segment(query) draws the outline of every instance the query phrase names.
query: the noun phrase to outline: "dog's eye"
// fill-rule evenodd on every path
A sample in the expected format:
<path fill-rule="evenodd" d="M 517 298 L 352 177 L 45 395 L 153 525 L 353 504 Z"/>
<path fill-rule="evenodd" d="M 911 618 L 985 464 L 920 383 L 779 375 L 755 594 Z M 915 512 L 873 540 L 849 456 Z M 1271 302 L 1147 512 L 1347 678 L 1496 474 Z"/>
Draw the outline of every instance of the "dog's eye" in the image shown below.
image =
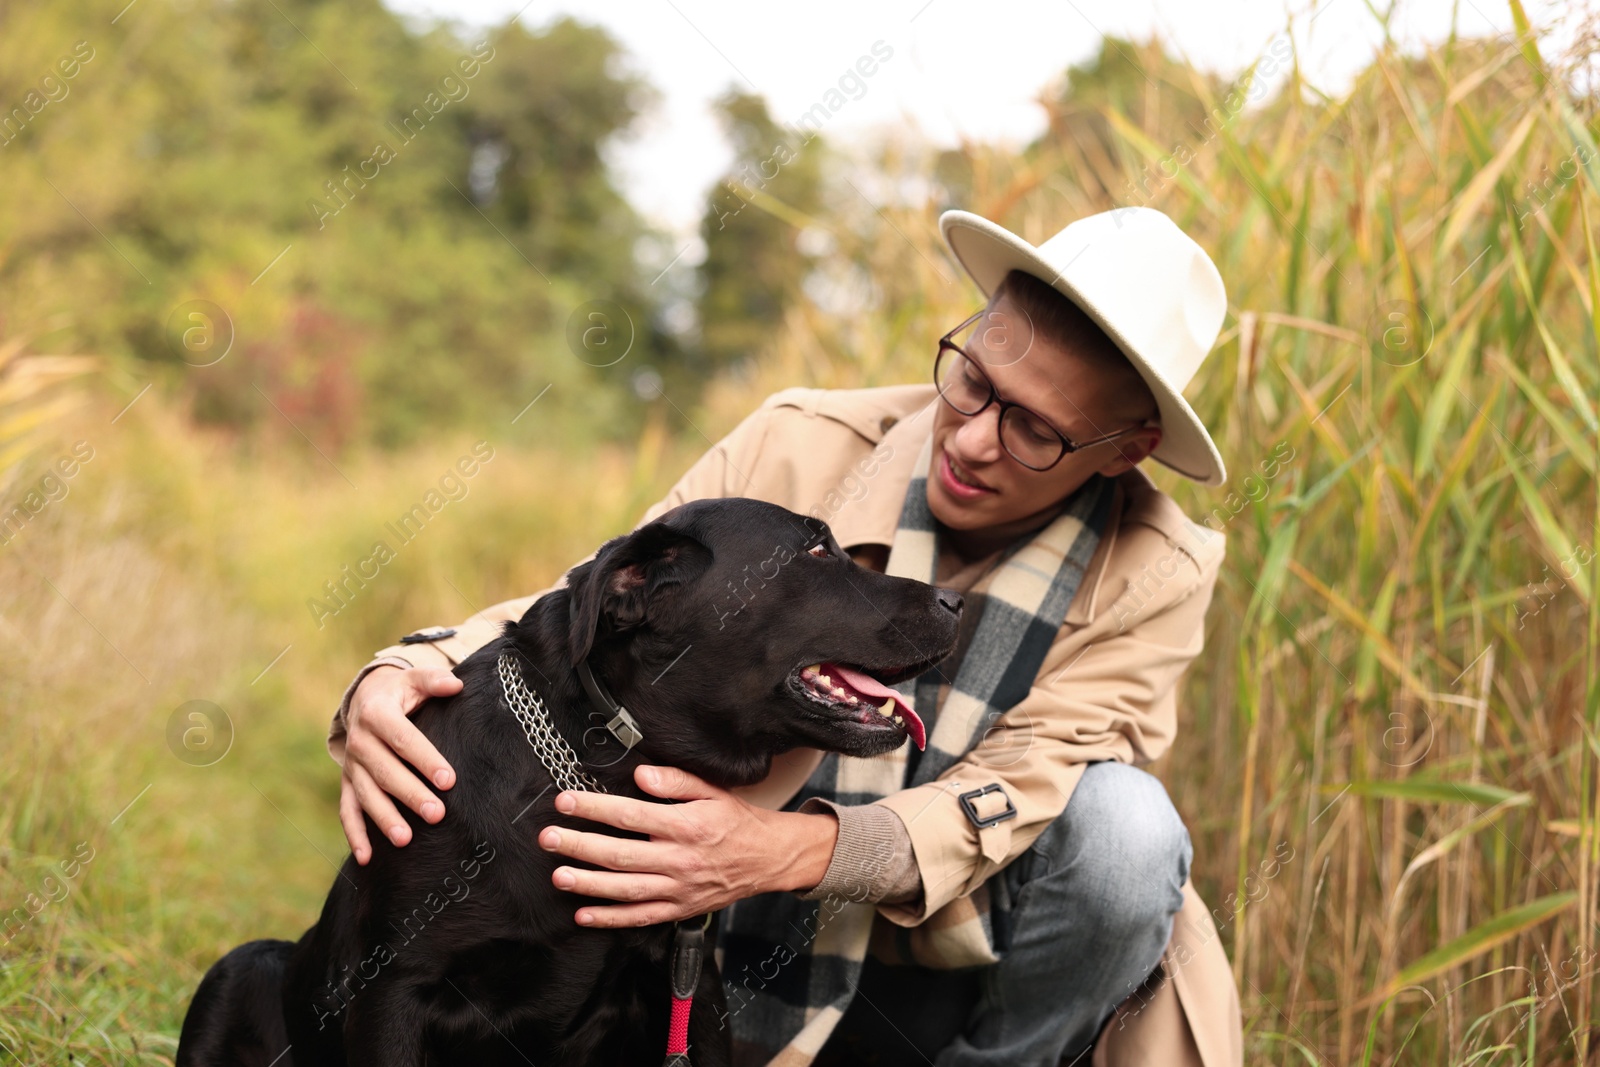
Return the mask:
<path fill-rule="evenodd" d="M 826 558 L 831 555 L 825 543 L 819 543 L 807 550 L 808 555 L 820 558 Z"/>

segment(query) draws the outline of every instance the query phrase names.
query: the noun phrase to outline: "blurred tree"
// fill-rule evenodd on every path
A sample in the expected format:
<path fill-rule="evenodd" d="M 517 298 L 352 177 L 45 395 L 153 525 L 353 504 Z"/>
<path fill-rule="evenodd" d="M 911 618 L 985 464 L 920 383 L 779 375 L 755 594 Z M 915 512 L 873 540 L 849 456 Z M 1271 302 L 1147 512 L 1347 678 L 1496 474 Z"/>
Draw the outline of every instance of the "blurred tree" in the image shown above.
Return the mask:
<path fill-rule="evenodd" d="M 671 354 L 632 251 L 647 229 L 620 194 L 604 158 L 604 144 L 625 131 L 652 97 L 606 32 L 565 18 L 534 32 L 514 23 L 470 35 L 406 22 L 375 0 L 199 0 L 183 4 L 146 0 L 111 18 L 87 0 L 0 6 L 0 115 L 16 115 L 0 136 L 0 317 L 56 349 L 93 348 L 124 381 L 149 381 L 192 398 L 197 416 L 241 429 L 283 422 L 275 405 L 328 444 L 364 439 L 397 444 L 439 426 L 496 422 L 551 382 L 626 413 L 626 379 L 601 376 L 570 353 L 563 332 L 568 315 L 585 300 L 607 297 L 631 307 L 642 351 Z M 198 298 L 223 307 L 240 342 L 219 363 L 198 368 L 173 346 L 167 320 L 177 307 Z M 595 432 L 628 433 L 626 415 L 594 422 Z"/>
<path fill-rule="evenodd" d="M 803 251 L 798 240 L 805 222 L 821 205 L 825 156 L 824 141 L 774 123 L 762 97 L 730 89 L 715 105 L 734 150 L 734 163 L 714 188 L 699 230 L 707 251 L 700 270 L 702 288 L 697 303 L 702 355 L 708 369 L 720 368 L 758 352 L 780 322 L 815 260 Z"/>
<path fill-rule="evenodd" d="M 621 47 L 604 33 L 564 17 L 536 35 L 515 24 L 496 37 L 494 58 L 459 118 L 472 156 L 468 182 L 478 207 L 508 230 L 528 235 L 527 254 L 545 270 L 604 287 L 626 277 L 631 267 L 632 243 L 640 234 L 639 223 L 628 203 L 613 185 L 601 149 L 615 135 L 626 129 L 655 96 L 637 75 L 627 72 Z"/>

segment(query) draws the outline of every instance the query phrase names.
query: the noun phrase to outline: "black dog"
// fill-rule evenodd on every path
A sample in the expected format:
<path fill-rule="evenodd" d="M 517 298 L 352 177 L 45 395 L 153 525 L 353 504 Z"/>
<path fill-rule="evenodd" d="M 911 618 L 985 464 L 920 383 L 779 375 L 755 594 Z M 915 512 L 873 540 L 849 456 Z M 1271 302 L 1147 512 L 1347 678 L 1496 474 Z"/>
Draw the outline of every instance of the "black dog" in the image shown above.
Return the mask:
<path fill-rule="evenodd" d="M 256 941 L 237 948 L 208 970 L 183 1023 L 177 1067 L 307 1067 L 311 1065 L 604 1065 L 661 1063 L 668 1035 L 673 924 L 618 931 L 578 927 L 572 912 L 587 900 L 552 888 L 551 871 L 565 860 L 536 846 L 537 828 L 552 824 L 615 832 L 555 813 L 552 777 L 507 702 L 500 662 L 505 653 L 595 782 L 610 793 L 650 799 L 632 784 L 640 762 L 680 767 L 724 788 L 764 779 L 774 755 L 801 745 L 868 757 L 923 738 L 922 722 L 885 685 L 923 672 L 951 652 L 962 600 L 952 592 L 862 568 L 847 557 L 823 523 L 753 499 L 685 503 L 629 535 L 612 539 L 496 639 L 456 667 L 465 689 L 420 707 L 413 720 L 459 773 L 443 821 L 430 826 L 406 812 L 415 839 L 397 850 L 368 822 L 376 846 L 369 866 L 346 860 L 318 921 L 298 942 Z M 688 1041 L 699 1067 L 730 1062 L 721 980 L 708 958 L 695 991 Z M 580 682 L 584 664 L 634 719 L 643 739 L 625 750 Z"/>

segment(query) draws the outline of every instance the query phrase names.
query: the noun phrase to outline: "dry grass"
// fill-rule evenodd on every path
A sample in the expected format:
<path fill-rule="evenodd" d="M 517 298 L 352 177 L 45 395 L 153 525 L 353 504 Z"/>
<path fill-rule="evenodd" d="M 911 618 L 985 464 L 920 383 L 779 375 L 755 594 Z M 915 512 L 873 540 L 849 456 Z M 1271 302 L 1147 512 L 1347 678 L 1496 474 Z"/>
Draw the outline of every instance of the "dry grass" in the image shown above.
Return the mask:
<path fill-rule="evenodd" d="M 1076 216 L 1134 202 L 1164 209 L 1214 254 L 1229 288 L 1230 315 L 1195 402 L 1228 457 L 1232 482 L 1221 495 L 1162 477 L 1190 513 L 1226 530 L 1230 548 L 1204 655 L 1188 676 L 1186 734 L 1160 769 L 1196 835 L 1196 880 L 1222 925 L 1245 1006 L 1250 1062 L 1581 1063 L 1593 1054 L 1596 888 L 1595 814 L 1600 727 L 1600 609 L 1595 599 L 1599 264 L 1594 245 L 1600 187 L 1592 105 L 1562 95 L 1563 77 L 1528 42 L 1461 42 L 1417 60 L 1385 53 L 1342 100 L 1315 101 L 1293 74 L 1269 105 L 1225 121 L 1184 125 L 1169 116 L 1229 112 L 1204 83 L 1168 80 L 1145 49 L 1139 107 L 1057 114 L 1058 137 L 1021 159 L 975 147 L 941 163 L 972 209 L 1039 241 Z M 875 280 L 882 304 L 852 321 L 800 310 L 752 392 L 798 380 L 837 385 L 922 378 L 929 362 L 928 341 L 976 305 L 936 243 L 932 207 L 827 220 L 847 264 Z M 925 173 L 931 162 L 906 146 L 880 161 L 889 173 Z M 720 401 L 736 409 L 751 393 L 739 386 Z"/>

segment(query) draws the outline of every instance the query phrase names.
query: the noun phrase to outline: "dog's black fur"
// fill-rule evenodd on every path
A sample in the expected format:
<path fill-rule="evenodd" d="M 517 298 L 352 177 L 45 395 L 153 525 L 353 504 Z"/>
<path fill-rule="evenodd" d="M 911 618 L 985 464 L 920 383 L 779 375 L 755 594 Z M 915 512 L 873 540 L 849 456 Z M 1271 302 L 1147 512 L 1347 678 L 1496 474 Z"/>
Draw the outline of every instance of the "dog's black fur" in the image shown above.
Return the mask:
<path fill-rule="evenodd" d="M 460 664 L 461 694 L 427 702 L 413 719 L 459 774 L 444 820 L 431 826 L 405 811 L 414 838 L 396 849 L 367 821 L 375 852 L 367 867 L 346 859 L 318 921 L 298 942 L 256 941 L 235 949 L 208 970 L 185 1017 L 177 1067 L 325 1067 L 329 1065 L 659 1065 L 666 1045 L 672 923 L 630 930 L 594 930 L 575 925 L 574 910 L 590 900 L 554 889 L 550 874 L 564 859 L 537 847 L 534 835 L 547 824 L 617 832 L 555 813 L 552 781 L 503 700 L 496 660 L 507 648 L 586 767 L 613 794 L 651 799 L 633 785 L 633 771 L 641 762 L 680 767 L 724 788 L 760 781 L 775 754 L 804 745 L 865 757 L 898 748 L 906 736 L 892 720 L 819 701 L 798 678 L 801 667 L 824 660 L 847 663 L 892 683 L 925 670 L 951 652 L 961 601 L 954 593 L 862 568 L 848 558 L 821 521 L 746 498 L 685 503 L 630 534 L 612 539 L 496 639 Z M 721 982 L 708 954 L 690 1022 L 691 1051 L 698 1067 L 724 1065 L 731 1058 Z M 639 722 L 645 740 L 625 754 L 581 688 L 574 665 L 586 657 L 596 676 Z"/>

